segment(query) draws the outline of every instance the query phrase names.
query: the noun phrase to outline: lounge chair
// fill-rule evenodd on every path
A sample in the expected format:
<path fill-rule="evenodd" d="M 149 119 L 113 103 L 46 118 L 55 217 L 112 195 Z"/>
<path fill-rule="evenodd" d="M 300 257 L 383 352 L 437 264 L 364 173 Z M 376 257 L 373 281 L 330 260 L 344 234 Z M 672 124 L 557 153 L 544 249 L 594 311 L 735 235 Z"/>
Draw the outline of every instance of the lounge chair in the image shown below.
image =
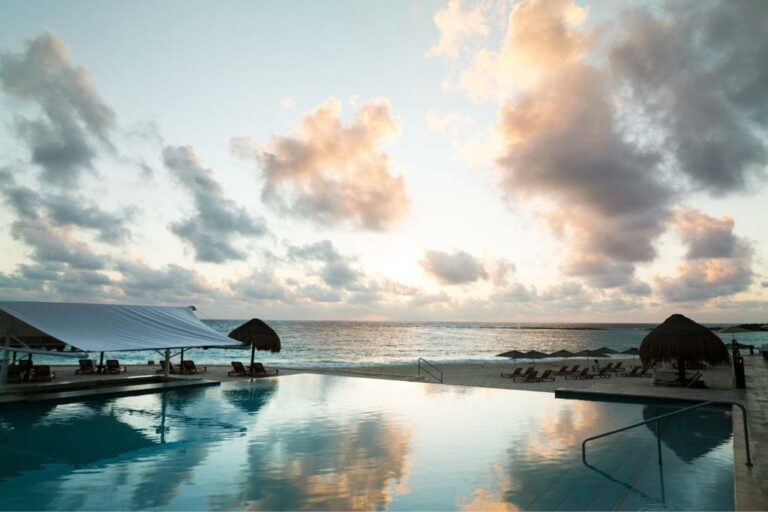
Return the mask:
<path fill-rule="evenodd" d="M 17 365 L 12 365 L 8 367 L 8 383 L 21 383 L 23 380 L 23 376 L 20 367 Z"/>
<path fill-rule="evenodd" d="M 515 383 L 516 382 L 536 382 L 536 380 L 538 375 L 538 371 L 535 370 L 533 371 L 514 378 Z"/>
<path fill-rule="evenodd" d="M 250 369 L 250 377 L 262 377 L 274 375 L 278 375 L 278 369 L 272 370 L 268 370 L 264 367 L 262 363 L 258 362 L 254 362 Z"/>
<path fill-rule="evenodd" d="M 189 360 L 181 361 L 181 367 L 180 372 L 184 374 L 193 374 L 204 373 L 208 371 L 206 366 L 197 367 L 194 362 L 195 361 Z"/>
<path fill-rule="evenodd" d="M 653 382 L 653 386 L 682 387 L 687 387 L 706 388 L 707 386 L 700 380 L 703 374 L 700 372 L 696 372 L 692 377 L 688 377 L 682 382 L 678 379 L 667 379 L 655 378 Z"/>
<path fill-rule="evenodd" d="M 514 378 L 520 375 L 522 371 L 522 367 L 518 367 L 512 372 L 511 373 L 507 372 L 507 373 L 503 372 L 501 373 L 501 377 L 508 378 Z M 233 364 L 234 366 L 234 361 Z"/>
<path fill-rule="evenodd" d="M 155 372 L 158 374 L 163 374 L 165 373 L 166 361 L 162 359 L 159 363 L 161 367 L 160 369 Z M 172 363 L 169 362 L 168 365 L 169 365 L 169 369 L 168 373 L 171 374 L 176 374 L 177 372 L 176 368 L 174 367 Z"/>
<path fill-rule="evenodd" d="M 600 369 L 600 371 L 594 374 L 592 374 L 592 377 L 606 378 L 610 378 L 611 376 L 611 369 L 612 365 L 610 364 Z"/>
<path fill-rule="evenodd" d="M 626 371 L 626 368 L 623 367 L 623 362 L 621 361 L 619 361 L 613 369 L 614 374 L 615 373 L 624 372 Z"/>
<path fill-rule="evenodd" d="M 607 372 L 611 372 L 615 370 L 613 370 L 613 364 L 615 363 L 608 363 L 605 367 L 598 369 L 598 373 L 602 374 L 603 373 L 607 371 Z"/>
<path fill-rule="evenodd" d="M 556 372 L 555 373 L 562 375 L 569 373 L 568 370 L 568 366 L 566 365 L 564 365 Z"/>
<path fill-rule="evenodd" d="M 75 374 L 92 374 L 96 373 L 96 369 L 92 360 L 88 359 L 79 359 L 79 369 L 75 369 Z"/>
<path fill-rule="evenodd" d="M 535 371 L 535 367 L 528 367 L 523 373 L 524 376 L 528 375 L 534 372 Z"/>
<path fill-rule="evenodd" d="M 573 365 L 573 367 L 566 373 L 570 374 L 574 374 L 578 372 L 580 367 L 580 365 Z"/>
<path fill-rule="evenodd" d="M 629 372 L 617 374 L 617 376 L 624 377 L 639 377 L 638 372 L 642 367 L 638 366 L 634 366 Z"/>
<path fill-rule="evenodd" d="M 583 368 L 580 373 L 565 376 L 566 379 L 574 380 L 591 379 L 593 378 L 593 375 L 588 374 L 589 370 L 588 368 Z"/>
<path fill-rule="evenodd" d="M 232 361 L 231 363 L 233 370 L 228 372 L 228 376 L 248 376 L 249 372 L 241 362 L 236 361 Z"/>
<path fill-rule="evenodd" d="M 32 375 L 30 381 L 34 382 L 47 381 L 52 381 L 55 377 L 55 372 L 50 371 L 50 366 L 46 365 L 34 365 Z"/>
<path fill-rule="evenodd" d="M 106 373 L 111 374 L 115 374 L 122 373 L 127 371 L 127 367 L 121 367 L 121 366 L 118 360 L 106 360 Z"/>
<path fill-rule="evenodd" d="M 542 376 L 536 379 L 536 382 L 551 381 L 549 382 L 555 381 L 555 377 L 551 375 L 553 374 L 552 370 L 546 370 L 542 375 Z"/>

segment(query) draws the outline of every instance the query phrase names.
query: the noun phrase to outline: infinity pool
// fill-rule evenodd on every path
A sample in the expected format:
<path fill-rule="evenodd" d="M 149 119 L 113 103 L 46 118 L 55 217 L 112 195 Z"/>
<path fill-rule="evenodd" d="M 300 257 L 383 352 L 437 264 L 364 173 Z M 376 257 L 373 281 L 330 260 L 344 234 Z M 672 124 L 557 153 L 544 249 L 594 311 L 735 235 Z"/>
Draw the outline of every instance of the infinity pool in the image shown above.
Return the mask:
<path fill-rule="evenodd" d="M 663 467 L 657 465 L 655 432 L 644 426 L 590 444 L 587 466 L 582 463 L 580 445 L 583 438 L 684 407 L 665 403 L 633 404 L 556 399 L 551 393 L 474 388 L 305 374 L 251 382 L 234 382 L 212 387 L 74 403 L 0 408 L 0 510 L 96 510 L 155 509 L 174 510 L 289 509 L 494 510 L 613 509 L 632 510 L 654 508 L 713 510 L 734 509 L 730 411 L 722 408 L 699 409 L 665 421 L 662 433 Z"/>

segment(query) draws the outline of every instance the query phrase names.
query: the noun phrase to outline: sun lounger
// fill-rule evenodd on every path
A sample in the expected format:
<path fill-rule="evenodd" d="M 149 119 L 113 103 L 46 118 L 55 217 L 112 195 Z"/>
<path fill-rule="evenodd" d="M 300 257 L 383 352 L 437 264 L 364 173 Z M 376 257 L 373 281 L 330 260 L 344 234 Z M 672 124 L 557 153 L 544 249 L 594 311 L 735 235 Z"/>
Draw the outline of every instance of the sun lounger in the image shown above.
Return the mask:
<path fill-rule="evenodd" d="M 593 373 L 593 377 L 606 378 L 610 378 L 611 376 L 611 364 L 610 364 L 605 367 L 602 368 L 598 373 L 594 374 Z"/>
<path fill-rule="evenodd" d="M 566 365 L 564 365 L 556 372 L 555 373 L 562 375 L 569 373 L 568 370 L 568 366 Z"/>
<path fill-rule="evenodd" d="M 575 374 L 579 371 L 580 367 L 580 365 L 573 365 L 571 369 L 566 373 L 571 374 Z"/>
<path fill-rule="evenodd" d="M 96 373 L 96 369 L 92 360 L 88 359 L 79 359 L 79 369 L 75 369 L 75 374 L 92 374 Z"/>
<path fill-rule="evenodd" d="M 619 361 L 613 369 L 614 374 L 615 373 L 624 372 L 626 371 L 626 368 L 623 367 L 623 362 L 621 361 Z"/>
<path fill-rule="evenodd" d="M 555 377 L 551 375 L 553 374 L 551 370 L 546 370 L 542 375 L 542 376 L 536 379 L 536 382 L 550 381 L 549 382 L 555 381 Z"/>
<path fill-rule="evenodd" d="M 8 383 L 21 383 L 24 377 L 20 368 L 18 365 L 12 365 L 8 367 Z"/>
<path fill-rule="evenodd" d="M 678 379 L 671 379 L 655 378 L 653 382 L 653 386 L 682 387 L 706 388 L 707 386 L 700 380 L 703 375 L 701 372 L 696 372 L 693 376 L 687 377 L 683 382 Z"/>
<path fill-rule="evenodd" d="M 507 372 L 503 372 L 501 373 L 501 377 L 508 378 L 514 378 L 520 375 L 522 371 L 522 367 L 518 367 L 512 372 L 511 373 Z"/>
<path fill-rule="evenodd" d="M 588 374 L 589 370 L 588 368 L 583 368 L 580 373 L 565 376 L 566 379 L 574 380 L 591 379 L 593 378 L 593 375 Z"/>
<path fill-rule="evenodd" d="M 232 361 L 231 363 L 233 370 L 228 372 L 228 376 L 248 376 L 249 372 L 241 362 L 236 361 Z"/>
<path fill-rule="evenodd" d="M 608 363 L 605 367 L 601 368 L 598 373 L 602 374 L 604 372 L 609 372 L 613 371 L 613 363 Z"/>
<path fill-rule="evenodd" d="M 155 372 L 158 374 L 165 373 L 166 361 L 162 359 L 159 363 L 161 367 L 160 369 Z M 174 367 L 172 363 L 169 362 L 168 365 L 169 365 L 169 369 L 168 373 L 171 374 L 176 374 L 177 372 L 176 368 Z"/>
<path fill-rule="evenodd" d="M 121 367 L 121 366 L 118 360 L 106 360 L 106 373 L 111 374 L 115 374 L 122 373 L 127 371 L 127 367 Z"/>
<path fill-rule="evenodd" d="M 523 375 L 528 375 L 534 372 L 535 371 L 535 367 L 528 367 L 523 373 Z"/>
<path fill-rule="evenodd" d="M 638 373 L 641 368 L 643 367 L 635 366 L 629 372 L 617 374 L 617 376 L 628 378 L 635 377 L 639 377 Z"/>
<path fill-rule="evenodd" d="M 538 371 L 534 370 L 534 371 L 525 374 L 514 378 L 515 383 L 516 382 L 535 382 L 537 378 L 538 374 Z"/>
<path fill-rule="evenodd" d="M 204 373 L 208 371 L 206 366 L 197 367 L 194 362 L 195 361 L 189 360 L 185 360 L 181 362 L 181 367 L 180 372 L 184 374 L 193 374 Z"/>
<path fill-rule="evenodd" d="M 32 375 L 30 379 L 32 382 L 51 381 L 55 378 L 55 372 L 50 371 L 50 366 L 46 365 L 35 365 L 33 368 Z"/>
<path fill-rule="evenodd" d="M 278 375 L 278 369 L 272 370 L 268 370 L 264 367 L 262 363 L 258 362 L 254 362 L 250 370 L 250 377 L 262 377 L 274 375 Z"/>

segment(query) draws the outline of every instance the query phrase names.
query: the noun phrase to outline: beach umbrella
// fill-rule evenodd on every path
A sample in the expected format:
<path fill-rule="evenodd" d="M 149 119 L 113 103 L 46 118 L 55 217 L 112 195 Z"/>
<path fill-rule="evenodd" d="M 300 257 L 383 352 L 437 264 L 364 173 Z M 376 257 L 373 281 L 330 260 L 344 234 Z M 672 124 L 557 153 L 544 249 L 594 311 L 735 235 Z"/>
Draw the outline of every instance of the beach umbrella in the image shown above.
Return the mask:
<path fill-rule="evenodd" d="M 720 338 L 709 329 L 680 314 L 674 314 L 650 332 L 643 340 L 640 347 L 640 357 L 643 365 L 651 365 L 661 362 L 677 362 L 679 378 L 681 382 L 685 380 L 685 369 L 686 363 L 691 364 L 707 363 L 712 365 L 728 362 L 729 357 L 727 348 Z"/>
<path fill-rule="evenodd" d="M 639 349 L 635 347 L 632 347 L 621 352 L 622 354 L 633 355 L 639 355 Z"/>
<path fill-rule="evenodd" d="M 567 350 L 560 350 L 550 354 L 550 357 L 557 357 L 562 358 L 571 357 L 575 354 L 574 353 Z"/>
<path fill-rule="evenodd" d="M 524 358 L 526 354 L 522 352 L 517 350 L 510 350 L 512 351 L 505 352 L 497 355 L 497 357 L 506 357 L 516 359 Z"/>
<path fill-rule="evenodd" d="M 605 346 L 595 350 L 598 351 L 602 352 L 605 354 L 614 354 L 618 353 L 618 351 L 608 347 L 606 347 Z"/>
<path fill-rule="evenodd" d="M 607 354 L 597 349 L 587 349 L 575 353 L 574 356 L 579 357 L 607 357 Z"/>
<path fill-rule="evenodd" d="M 279 336 L 273 329 L 260 319 L 252 319 L 229 332 L 229 337 L 247 344 L 251 344 L 251 369 L 254 363 L 256 350 L 269 351 L 273 353 L 281 352 L 281 342 Z"/>
<path fill-rule="evenodd" d="M 549 357 L 549 355 L 545 353 L 533 350 L 526 352 L 523 354 L 523 358 L 528 359 L 540 359 L 544 358 Z"/>

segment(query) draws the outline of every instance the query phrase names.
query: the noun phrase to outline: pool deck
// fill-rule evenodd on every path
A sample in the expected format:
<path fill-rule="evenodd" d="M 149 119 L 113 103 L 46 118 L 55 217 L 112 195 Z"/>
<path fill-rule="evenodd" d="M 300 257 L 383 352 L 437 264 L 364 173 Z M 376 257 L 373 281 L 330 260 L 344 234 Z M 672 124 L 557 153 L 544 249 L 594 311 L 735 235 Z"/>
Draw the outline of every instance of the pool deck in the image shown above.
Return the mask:
<path fill-rule="evenodd" d="M 95 397 L 101 398 L 162 392 L 167 390 L 194 387 L 219 385 L 219 381 L 196 378 L 170 378 L 165 381 L 151 382 L 144 382 L 148 376 L 134 376 L 129 377 L 101 379 L 102 384 L 106 380 L 110 381 L 110 386 L 94 386 L 75 388 L 78 384 L 82 387 L 83 381 L 71 381 L 21 385 L 14 388 L 11 392 L 0 395 L 0 405 L 49 401 L 66 402 L 83 400 Z M 89 384 L 95 384 L 92 380 Z"/>
<path fill-rule="evenodd" d="M 694 389 L 633 385 L 628 383 L 618 386 L 610 382 L 595 382 L 587 387 L 575 387 L 561 386 L 555 392 L 557 396 L 579 398 L 656 398 L 668 400 L 737 402 L 745 406 L 748 412 L 748 422 L 752 463 L 751 467 L 746 465 L 745 442 L 742 413 L 737 407 L 733 407 L 734 459 L 734 485 L 735 507 L 736 511 L 768 510 L 768 363 L 759 356 L 745 357 L 747 389 Z"/>

